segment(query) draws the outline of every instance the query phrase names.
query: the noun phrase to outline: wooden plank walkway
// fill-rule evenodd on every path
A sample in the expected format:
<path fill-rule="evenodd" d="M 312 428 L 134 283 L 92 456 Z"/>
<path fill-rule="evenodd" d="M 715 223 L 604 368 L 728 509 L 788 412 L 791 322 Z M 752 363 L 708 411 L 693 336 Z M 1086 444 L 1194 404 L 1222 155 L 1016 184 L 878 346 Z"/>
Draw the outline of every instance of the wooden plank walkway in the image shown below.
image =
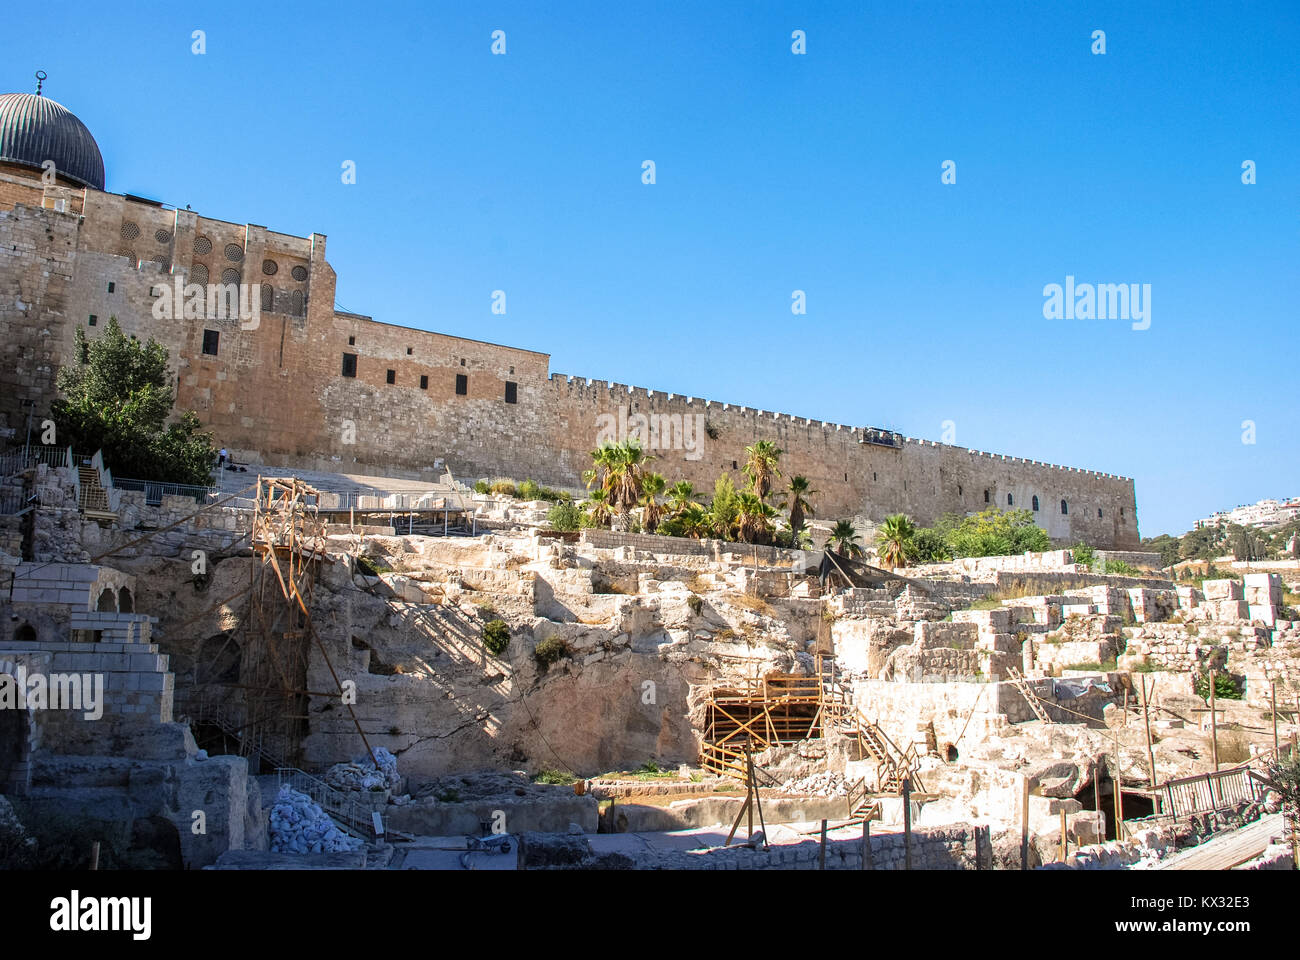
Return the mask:
<path fill-rule="evenodd" d="M 1241 828 L 1214 838 L 1194 848 L 1178 853 L 1158 864 L 1154 869 L 1163 870 L 1228 870 L 1263 853 L 1274 835 L 1281 835 L 1285 829 L 1281 814 L 1272 814 Z"/>

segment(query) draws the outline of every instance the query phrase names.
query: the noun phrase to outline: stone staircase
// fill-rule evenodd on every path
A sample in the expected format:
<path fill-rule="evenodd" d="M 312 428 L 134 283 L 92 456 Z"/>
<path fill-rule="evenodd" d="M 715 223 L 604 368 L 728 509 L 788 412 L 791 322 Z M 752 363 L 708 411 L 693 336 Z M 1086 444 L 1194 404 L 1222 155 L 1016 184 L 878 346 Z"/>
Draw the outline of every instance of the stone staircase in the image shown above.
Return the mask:
<path fill-rule="evenodd" d="M 82 459 L 75 467 L 76 475 L 77 505 L 85 517 L 98 521 L 107 522 L 115 521 L 118 516 L 114 508 L 115 496 L 110 492 L 111 480 L 102 466 L 102 454 L 97 452 L 91 460 Z"/>

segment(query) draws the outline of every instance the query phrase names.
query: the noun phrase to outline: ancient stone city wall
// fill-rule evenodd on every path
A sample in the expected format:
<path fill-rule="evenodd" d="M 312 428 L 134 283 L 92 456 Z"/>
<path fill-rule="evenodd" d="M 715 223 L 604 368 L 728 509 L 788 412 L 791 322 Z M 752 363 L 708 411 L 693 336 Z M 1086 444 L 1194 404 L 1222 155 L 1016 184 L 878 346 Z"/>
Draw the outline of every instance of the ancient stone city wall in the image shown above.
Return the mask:
<path fill-rule="evenodd" d="M 178 409 L 193 409 L 236 458 L 282 466 L 347 472 L 440 475 L 445 465 L 461 478 L 499 475 L 576 488 L 598 442 L 638 434 L 652 447 L 653 469 L 709 492 L 719 473 L 729 473 L 740 486 L 745 447 L 762 438 L 783 449 L 782 470 L 811 478 L 819 518 L 861 515 L 875 519 L 901 510 L 923 525 L 950 511 L 964 513 L 992 506 L 1031 509 L 1037 496 L 1036 520 L 1062 546 L 1082 539 L 1097 546 L 1131 549 L 1139 543 L 1132 479 L 977 451 L 890 434 L 879 444 L 862 428 L 549 372 L 549 355 L 392 325 L 334 310 L 335 274 L 325 259 L 325 236 L 302 238 L 140 203 L 99 191 L 24 185 L 16 176 L 0 173 L 16 205 L 0 212 L 0 337 L 5 354 L 0 436 L 22 439 L 28 413 L 21 400 L 35 399 L 39 419 L 48 408 L 58 367 L 69 356 L 77 327 L 93 338 L 113 314 L 128 335 L 159 340 L 169 351 L 177 378 Z M 154 317 L 157 293 L 182 281 L 260 283 L 273 288 L 257 323 Z M 216 354 L 204 353 L 204 330 L 217 333 Z M 344 376 L 345 356 L 355 357 L 355 376 Z M 52 199 L 64 199 L 65 213 L 41 205 Z"/>

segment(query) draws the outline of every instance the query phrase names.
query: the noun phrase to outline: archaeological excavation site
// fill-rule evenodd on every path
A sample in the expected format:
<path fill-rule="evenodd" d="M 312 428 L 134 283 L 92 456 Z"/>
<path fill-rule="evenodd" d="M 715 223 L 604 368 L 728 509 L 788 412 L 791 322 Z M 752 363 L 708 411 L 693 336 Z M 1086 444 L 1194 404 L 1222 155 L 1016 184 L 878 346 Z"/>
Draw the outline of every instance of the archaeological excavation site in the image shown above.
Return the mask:
<path fill-rule="evenodd" d="M 101 466 L 64 451 L 64 463 L 37 462 L 11 474 L 5 490 L 31 508 L 4 518 L 0 741 L 4 856 L 80 870 L 93 850 L 100 869 L 307 869 L 934 870 L 1283 869 L 1293 865 L 1293 842 L 1268 771 L 1295 750 L 1300 627 L 1282 598 L 1295 587 L 1296 565 L 1184 584 L 1159 571 L 1157 554 L 1099 552 L 1085 564 L 1063 549 L 888 568 L 872 551 L 748 544 L 588 527 L 557 532 L 552 504 L 472 489 L 450 478 L 375 494 L 360 477 L 237 473 L 217 499 L 115 488 Z M 813 543 L 834 534 L 830 524 L 810 522 Z"/>
<path fill-rule="evenodd" d="M 820 908 L 832 935 L 858 927 L 844 889 L 808 890 L 823 870 L 858 884 L 870 937 L 940 932 L 959 948 L 993 916 L 1034 946 L 1094 945 L 1099 931 L 1238 933 L 1285 923 L 1300 855 L 1300 496 L 1294 369 L 1294 218 L 1286 222 L 1295 40 L 1293 11 L 1177 16 L 1075 4 L 650 4 L 448 4 L 178 5 L 73 13 L 0 12 L 0 146 L 0 877 L 11 913 L 44 932 L 151 934 L 149 911 L 190 951 L 199 936 L 398 950 L 427 926 L 492 950 L 506 935 L 588 952 L 635 940 L 682 951 L 786 926 L 808 951 L 809 918 L 768 923 L 768 902 Z"/>

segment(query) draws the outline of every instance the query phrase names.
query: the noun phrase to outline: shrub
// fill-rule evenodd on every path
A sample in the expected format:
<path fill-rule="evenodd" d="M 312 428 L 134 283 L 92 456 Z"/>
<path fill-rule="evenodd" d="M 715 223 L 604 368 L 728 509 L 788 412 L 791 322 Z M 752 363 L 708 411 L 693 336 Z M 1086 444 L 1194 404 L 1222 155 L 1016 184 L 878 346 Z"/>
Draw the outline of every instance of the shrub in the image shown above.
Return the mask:
<path fill-rule="evenodd" d="M 475 482 L 473 489 L 477 494 L 488 494 L 490 491 L 490 484 L 485 480 L 479 480 Z"/>
<path fill-rule="evenodd" d="M 530 479 L 526 479 L 517 487 L 517 495 L 521 500 L 530 501 L 541 499 L 540 495 L 541 489 L 539 485 L 534 481 Z"/>
<path fill-rule="evenodd" d="M 687 605 L 695 615 L 700 615 L 703 606 L 703 602 L 702 598 L 695 594 L 690 594 L 687 599 Z"/>
<path fill-rule="evenodd" d="M 482 633 L 484 643 L 488 650 L 495 655 L 499 656 L 509 647 L 510 637 L 510 631 L 508 626 L 502 619 L 494 619 L 484 625 Z"/>
<path fill-rule="evenodd" d="M 537 642 L 534 649 L 534 658 L 542 669 L 546 670 L 553 664 L 570 653 L 568 643 L 559 636 L 550 636 Z"/>
<path fill-rule="evenodd" d="M 356 564 L 358 571 L 367 576 L 378 576 L 383 573 L 387 573 L 392 572 L 392 568 L 381 562 L 365 557 L 357 557 Z"/>
<path fill-rule="evenodd" d="M 1126 562 L 1117 560 L 1103 560 L 1102 565 L 1105 573 L 1108 574 L 1130 576 L 1137 576 L 1141 574 L 1141 571 Z"/>
<path fill-rule="evenodd" d="M 513 498 L 517 496 L 517 488 L 513 481 L 506 479 L 497 479 L 490 485 L 489 490 L 492 494 L 508 496 Z"/>
<path fill-rule="evenodd" d="M 1095 561 L 1095 550 L 1089 545 L 1081 541 L 1071 548 L 1074 563 L 1090 565 Z"/>
<path fill-rule="evenodd" d="M 1243 695 L 1233 677 L 1220 669 L 1215 675 L 1214 691 L 1216 699 L 1224 699 L 1239 700 L 1243 699 Z M 1199 670 L 1194 676 L 1194 690 L 1197 695 L 1208 703 L 1210 693 L 1208 672 Z"/>
<path fill-rule="evenodd" d="M 572 774 L 561 771 L 550 769 L 544 769 L 532 777 L 532 781 L 539 784 L 558 785 L 571 785 L 577 782 L 578 778 Z"/>
<path fill-rule="evenodd" d="M 547 513 L 547 522 L 550 529 L 563 532 L 575 531 L 580 529 L 582 518 L 582 511 L 570 502 L 563 502 L 552 506 Z"/>

